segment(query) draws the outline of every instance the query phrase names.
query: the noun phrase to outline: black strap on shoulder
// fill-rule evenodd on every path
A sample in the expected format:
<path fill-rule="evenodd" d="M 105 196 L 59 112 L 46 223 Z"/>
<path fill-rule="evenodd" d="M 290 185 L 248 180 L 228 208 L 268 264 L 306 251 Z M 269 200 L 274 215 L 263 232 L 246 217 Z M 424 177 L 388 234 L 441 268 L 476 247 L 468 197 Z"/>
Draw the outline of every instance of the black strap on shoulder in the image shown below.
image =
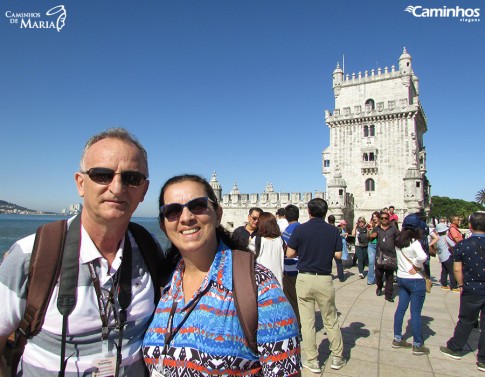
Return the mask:
<path fill-rule="evenodd" d="M 155 293 L 154 302 L 156 306 L 161 296 L 161 290 L 162 270 L 164 263 L 159 252 L 158 247 L 152 235 L 142 226 L 136 223 L 130 222 L 129 229 L 133 235 L 146 264 L 154 285 L 154 291 Z"/>
<path fill-rule="evenodd" d="M 255 278 L 255 257 L 253 253 L 239 250 L 232 250 L 233 270 L 233 291 L 235 304 L 239 320 L 249 347 L 253 353 L 258 354 L 257 343 L 258 313 L 258 304 L 257 300 L 258 294 Z"/>
<path fill-rule="evenodd" d="M 261 248 L 261 236 L 257 235 L 255 237 L 255 254 L 256 258 L 258 258 L 260 254 Z"/>

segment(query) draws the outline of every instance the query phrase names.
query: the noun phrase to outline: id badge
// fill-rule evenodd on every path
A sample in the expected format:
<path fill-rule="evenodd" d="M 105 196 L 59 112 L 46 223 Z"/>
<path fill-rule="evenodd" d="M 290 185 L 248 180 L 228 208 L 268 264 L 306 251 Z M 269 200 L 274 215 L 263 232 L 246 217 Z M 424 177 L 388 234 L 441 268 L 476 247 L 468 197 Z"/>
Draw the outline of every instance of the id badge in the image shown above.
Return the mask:
<path fill-rule="evenodd" d="M 150 377 L 168 377 L 168 374 L 165 374 L 163 371 L 161 372 L 154 369 L 153 369 L 150 375 Z"/>
<path fill-rule="evenodd" d="M 95 369 L 92 374 L 92 377 L 114 377 L 116 370 L 116 356 L 110 356 L 112 357 L 95 358 L 92 365 Z"/>

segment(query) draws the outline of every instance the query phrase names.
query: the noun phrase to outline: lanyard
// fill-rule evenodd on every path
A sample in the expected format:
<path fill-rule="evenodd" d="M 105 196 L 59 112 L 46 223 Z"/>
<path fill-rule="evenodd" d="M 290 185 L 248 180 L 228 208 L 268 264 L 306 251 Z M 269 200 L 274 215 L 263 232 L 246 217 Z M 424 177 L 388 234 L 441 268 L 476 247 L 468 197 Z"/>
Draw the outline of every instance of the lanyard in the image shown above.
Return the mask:
<path fill-rule="evenodd" d="M 113 283 L 108 295 L 107 304 L 105 302 L 104 297 L 101 290 L 99 278 L 97 274 L 94 266 L 92 262 L 89 262 L 88 265 L 95 290 L 97 298 L 101 321 L 102 323 L 102 341 L 106 341 L 108 339 L 109 325 L 109 316 L 112 308 L 115 319 L 118 325 L 118 320 L 114 306 L 114 293 L 117 288 L 118 275 L 120 270 L 119 269 L 113 277 Z"/>
<path fill-rule="evenodd" d="M 177 302 L 174 297 L 174 299 L 170 313 L 167 323 L 167 334 L 165 338 L 164 345 L 162 352 L 162 356 L 165 356 L 168 350 L 168 346 L 175 336 L 179 331 L 192 312 L 195 308 L 202 297 L 210 287 L 209 283 L 206 288 L 198 294 L 190 306 L 187 310 L 187 312 L 182 319 L 178 326 L 174 330 L 173 325 L 174 316 L 177 308 Z"/>

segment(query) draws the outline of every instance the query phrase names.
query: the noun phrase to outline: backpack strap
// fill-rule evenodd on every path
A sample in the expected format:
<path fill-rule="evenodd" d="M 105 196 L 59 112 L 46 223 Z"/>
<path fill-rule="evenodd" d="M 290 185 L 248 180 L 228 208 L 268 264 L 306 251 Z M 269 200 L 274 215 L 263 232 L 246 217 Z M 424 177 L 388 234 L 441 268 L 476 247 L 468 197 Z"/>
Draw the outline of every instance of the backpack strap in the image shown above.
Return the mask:
<path fill-rule="evenodd" d="M 255 237 L 255 258 L 258 258 L 260 254 L 261 246 L 261 236 L 257 235 Z"/>
<path fill-rule="evenodd" d="M 154 303 L 157 305 L 161 296 L 162 278 L 166 279 L 166 275 L 170 273 L 173 268 L 166 272 L 169 268 L 164 263 L 158 250 L 158 246 L 150 232 L 140 225 L 131 221 L 129 225 L 129 230 L 133 235 L 149 271 L 154 285 Z"/>
<path fill-rule="evenodd" d="M 17 367 L 26 344 L 28 338 L 37 334 L 40 330 L 43 324 L 46 311 L 50 299 L 60 273 L 62 255 L 67 227 L 67 219 L 46 224 L 38 228 L 35 239 L 30 261 L 26 303 L 26 308 L 24 314 L 17 331 L 17 337 L 12 355 L 12 363 L 11 370 L 12 376 L 16 376 Z"/>
<path fill-rule="evenodd" d="M 249 347 L 253 353 L 258 354 L 257 343 L 258 313 L 258 301 L 257 303 L 258 293 L 255 278 L 255 257 L 253 253 L 239 250 L 232 250 L 233 270 L 233 294 L 238 317 Z"/>

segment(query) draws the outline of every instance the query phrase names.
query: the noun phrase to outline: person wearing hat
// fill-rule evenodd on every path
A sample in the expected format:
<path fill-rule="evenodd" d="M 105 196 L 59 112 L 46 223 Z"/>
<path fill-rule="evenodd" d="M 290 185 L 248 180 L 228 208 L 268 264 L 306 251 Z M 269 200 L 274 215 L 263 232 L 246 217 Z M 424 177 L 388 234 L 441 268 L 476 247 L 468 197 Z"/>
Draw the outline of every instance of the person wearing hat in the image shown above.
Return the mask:
<path fill-rule="evenodd" d="M 446 224 L 439 223 L 434 230 L 431 235 L 437 235 L 437 239 L 430 242 L 430 247 L 434 245 L 436 250 L 436 254 L 442 266 L 440 283 L 443 290 L 447 290 L 451 288 L 452 291 L 459 293 L 460 291 L 457 286 L 457 283 L 453 271 L 453 258 L 449 250 L 446 240 L 446 235 L 449 228 Z M 450 285 L 448 285 L 448 276 L 449 278 Z"/>
<path fill-rule="evenodd" d="M 425 347 L 422 332 L 422 325 L 421 314 L 426 295 L 426 285 L 425 281 L 426 275 L 422 274 L 423 264 L 428 258 L 420 242 L 422 232 L 419 226 L 419 218 L 417 222 L 414 218 L 406 219 L 414 214 L 404 218 L 402 230 L 395 241 L 396 254 L 397 260 L 397 280 L 399 288 L 399 302 L 396 309 L 394 317 L 394 338 L 392 342 L 392 348 L 412 348 L 412 354 L 417 356 L 430 354 L 429 348 Z M 404 316 L 410 305 L 410 322 L 413 338 L 412 344 L 404 340 L 402 331 Z"/>

